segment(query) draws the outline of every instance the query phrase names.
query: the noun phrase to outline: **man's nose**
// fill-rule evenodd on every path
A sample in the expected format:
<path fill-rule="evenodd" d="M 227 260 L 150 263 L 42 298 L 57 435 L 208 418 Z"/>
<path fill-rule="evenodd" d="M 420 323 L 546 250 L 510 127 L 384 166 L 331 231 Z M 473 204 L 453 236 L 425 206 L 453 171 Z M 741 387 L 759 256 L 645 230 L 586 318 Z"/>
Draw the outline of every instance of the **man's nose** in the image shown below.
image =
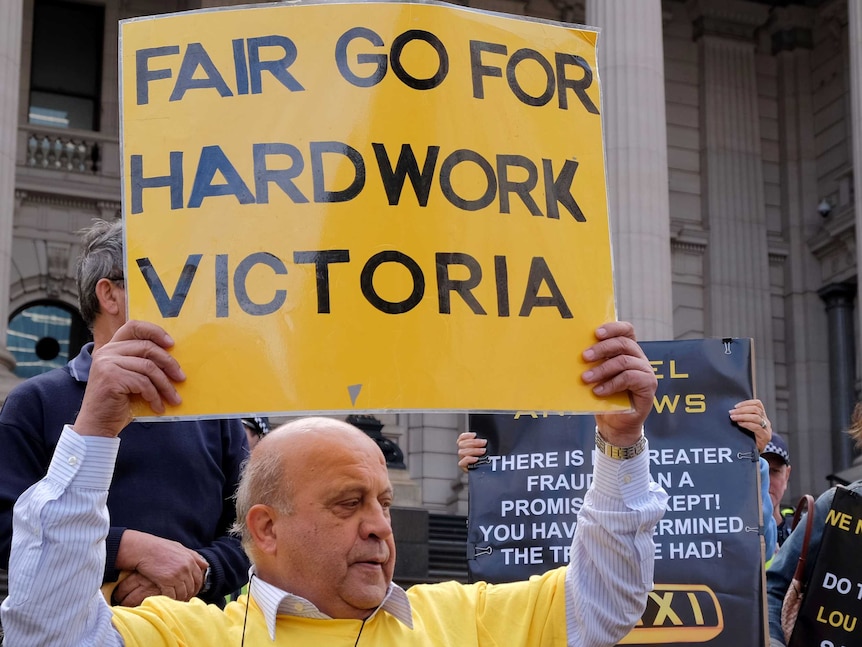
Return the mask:
<path fill-rule="evenodd" d="M 363 539 L 370 538 L 387 539 L 392 533 L 391 522 L 388 508 L 376 502 L 369 506 L 365 514 L 360 527 L 360 532 Z"/>

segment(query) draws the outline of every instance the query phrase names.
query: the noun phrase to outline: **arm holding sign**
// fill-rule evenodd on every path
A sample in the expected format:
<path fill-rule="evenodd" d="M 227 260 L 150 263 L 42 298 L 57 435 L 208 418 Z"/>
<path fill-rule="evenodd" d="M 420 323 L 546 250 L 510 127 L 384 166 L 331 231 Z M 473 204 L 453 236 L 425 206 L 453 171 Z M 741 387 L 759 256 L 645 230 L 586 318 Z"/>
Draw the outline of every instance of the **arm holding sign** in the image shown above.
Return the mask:
<path fill-rule="evenodd" d="M 587 494 L 579 515 L 566 576 L 569 645 L 612 645 L 628 632 L 643 612 L 648 592 L 652 587 L 654 558 L 653 527 L 664 512 L 667 496 L 649 477 L 648 444 L 643 436 L 643 424 L 653 406 L 653 398 L 657 385 L 655 374 L 635 339 L 632 325 L 615 321 L 596 330 L 597 342 L 583 353 L 584 360 L 593 364 L 582 376 L 600 397 L 629 391 L 634 411 L 596 416 L 597 444 L 605 448 L 595 452 L 593 486 Z M 458 438 L 459 466 L 465 470 L 485 454 L 487 441 L 465 431 Z"/>
<path fill-rule="evenodd" d="M 763 453 L 772 438 L 772 425 L 766 413 L 763 403 L 758 399 L 751 399 L 737 403 L 729 413 L 731 420 L 740 427 L 752 433 L 754 437 L 758 452 Z M 759 460 L 761 495 L 761 499 L 765 547 L 765 561 L 771 560 L 778 542 L 777 523 L 774 517 L 774 505 L 770 495 L 770 465 L 762 456 Z"/>
<path fill-rule="evenodd" d="M 758 451 L 762 453 L 772 437 L 772 425 L 766 414 L 764 404 L 758 399 L 752 399 L 737 403 L 729 413 L 731 418 L 735 423 L 753 434 Z"/>
<path fill-rule="evenodd" d="M 634 411 L 627 413 L 596 414 L 597 447 L 604 445 L 604 451 L 594 451 L 594 480 L 579 514 L 567 577 L 568 591 L 569 645 L 594 645 L 615 644 L 633 627 L 644 611 L 648 593 L 653 587 L 654 559 L 655 548 L 652 535 L 655 525 L 664 513 L 667 495 L 650 477 L 647 441 L 643 436 L 643 425 L 653 406 L 653 397 L 657 387 L 654 371 L 636 340 L 631 323 L 613 321 L 596 330 L 597 342 L 583 353 L 584 361 L 597 363 L 581 375 L 584 382 L 593 386 L 593 392 L 602 397 L 629 391 Z M 604 584 L 597 589 L 597 580 Z"/>
<path fill-rule="evenodd" d="M 236 518 L 232 496 L 248 449 L 240 422 L 233 420 L 159 421 L 157 430 L 149 423 L 131 423 L 124 430 L 109 501 L 111 525 L 107 536 L 104 581 L 113 602 L 134 607 L 149 595 L 162 594 L 174 597 L 198 595 L 208 602 L 224 601 L 224 595 L 241 587 L 247 579 L 248 561 L 237 539 L 227 533 Z M 83 233 L 76 275 L 82 317 L 94 336 L 69 363 L 23 382 L 12 392 L 0 412 L 0 446 L 4 446 L 0 466 L 4 478 L 0 487 L 0 568 L 7 568 L 12 531 L 12 507 L 17 497 L 46 474 L 65 425 L 72 424 L 82 407 L 95 353 L 110 340 L 126 319 L 126 285 L 123 267 L 123 223 L 96 219 Z M 151 440 L 156 433 L 160 440 L 157 446 Z"/>
<path fill-rule="evenodd" d="M 155 325 L 134 321 L 124 324 L 107 344 L 94 353 L 88 386 L 75 424 L 64 429 L 46 477 L 28 489 L 19 499 L 14 508 L 13 525 L 14 530 L 9 573 L 10 596 L 2 604 L 2 618 L 9 644 L 80 645 L 118 645 L 123 643 L 111 624 L 111 612 L 99 591 L 105 559 L 105 541 L 108 531 L 107 496 L 119 443 L 117 435 L 131 421 L 131 397 L 141 395 L 155 413 L 164 413 L 166 403 L 177 404 L 181 400 L 172 383 L 186 378 L 167 350 L 173 343 L 164 331 Z M 201 570 L 191 567 L 187 576 L 193 582 L 201 580 Z"/>

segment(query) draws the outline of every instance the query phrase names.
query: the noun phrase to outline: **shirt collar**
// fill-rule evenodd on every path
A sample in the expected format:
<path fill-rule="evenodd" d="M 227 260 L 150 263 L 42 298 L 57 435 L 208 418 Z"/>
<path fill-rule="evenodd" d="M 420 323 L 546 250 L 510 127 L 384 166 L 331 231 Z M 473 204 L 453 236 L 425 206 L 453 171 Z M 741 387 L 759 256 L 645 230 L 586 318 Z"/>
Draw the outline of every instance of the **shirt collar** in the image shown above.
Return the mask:
<path fill-rule="evenodd" d="M 263 613 L 271 641 L 275 641 L 276 622 L 277 614 L 316 619 L 332 619 L 305 598 L 292 594 L 262 580 L 255 575 L 253 566 L 250 573 L 249 593 Z M 373 618 L 380 610 L 385 611 L 411 629 L 413 629 L 412 611 L 406 592 L 398 584 L 390 583 L 382 604 L 368 617 Z"/>
<path fill-rule="evenodd" d="M 94 344 L 92 341 L 83 346 L 79 354 L 67 363 L 67 365 L 73 378 L 80 382 L 88 382 L 89 373 L 92 363 L 92 351 Z"/>

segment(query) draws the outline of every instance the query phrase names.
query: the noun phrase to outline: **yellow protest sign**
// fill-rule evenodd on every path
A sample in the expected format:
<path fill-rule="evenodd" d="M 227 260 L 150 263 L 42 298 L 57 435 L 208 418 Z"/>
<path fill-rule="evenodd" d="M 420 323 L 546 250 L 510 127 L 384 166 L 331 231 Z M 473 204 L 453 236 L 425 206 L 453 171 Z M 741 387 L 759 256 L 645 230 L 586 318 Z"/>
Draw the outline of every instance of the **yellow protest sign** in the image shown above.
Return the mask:
<path fill-rule="evenodd" d="M 263 412 L 438 410 L 507 411 L 523 410 L 588 411 L 629 408 L 627 399 L 600 400 L 581 381 L 581 351 L 594 341 L 593 329 L 615 317 L 608 224 L 595 31 L 439 4 L 373 3 L 269 5 L 196 11 L 121 22 L 121 103 L 128 304 L 130 317 L 158 322 L 177 340 L 174 352 L 190 379 L 180 387 L 184 402 L 169 415 L 192 416 Z"/>

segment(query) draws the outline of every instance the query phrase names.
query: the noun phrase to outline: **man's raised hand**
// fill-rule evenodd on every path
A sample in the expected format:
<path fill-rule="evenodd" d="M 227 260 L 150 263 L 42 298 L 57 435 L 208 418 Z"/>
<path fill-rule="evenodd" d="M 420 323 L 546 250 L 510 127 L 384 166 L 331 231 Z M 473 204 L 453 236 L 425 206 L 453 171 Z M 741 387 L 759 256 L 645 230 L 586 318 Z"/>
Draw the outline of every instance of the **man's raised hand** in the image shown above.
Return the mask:
<path fill-rule="evenodd" d="M 581 375 L 584 382 L 593 385 L 593 392 L 602 397 L 628 391 L 631 396 L 634 411 L 629 413 L 596 414 L 596 423 L 603 438 L 612 445 L 626 447 L 635 444 L 641 436 L 643 424 L 653 407 L 653 400 L 657 387 L 657 379 L 651 365 L 636 340 L 633 324 L 626 322 L 608 322 L 596 330 L 597 342 L 583 352 L 583 360 L 596 364 Z"/>
<path fill-rule="evenodd" d="M 149 404 L 154 413 L 159 414 L 165 412 L 165 404 L 176 405 L 182 401 L 173 383 L 185 380 L 185 375 L 177 362 L 167 350 L 172 347 L 174 342 L 162 328 L 154 324 L 141 321 L 128 321 L 117 331 L 109 342 L 94 352 L 87 387 L 81 408 L 73 427 L 76 432 L 82 435 L 115 436 L 132 420 L 131 405 L 133 397 L 140 396 Z"/>

